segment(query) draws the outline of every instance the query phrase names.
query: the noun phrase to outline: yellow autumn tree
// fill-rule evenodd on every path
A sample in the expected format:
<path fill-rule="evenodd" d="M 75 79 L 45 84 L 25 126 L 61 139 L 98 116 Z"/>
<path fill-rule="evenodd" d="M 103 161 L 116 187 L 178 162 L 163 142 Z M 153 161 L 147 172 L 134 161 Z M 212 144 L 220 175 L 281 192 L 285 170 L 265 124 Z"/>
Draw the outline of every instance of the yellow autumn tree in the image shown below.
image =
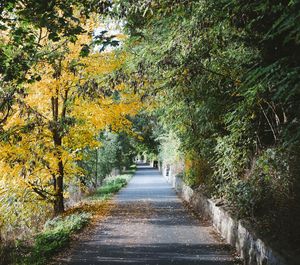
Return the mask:
<path fill-rule="evenodd" d="M 105 129 L 118 130 L 129 130 L 130 123 L 127 117 L 136 113 L 139 108 L 139 101 L 132 94 L 127 94 L 124 85 L 120 84 L 111 88 L 103 81 L 105 76 L 119 68 L 124 60 L 125 55 L 113 52 L 101 53 L 94 52 L 85 57 L 80 56 L 83 47 L 90 39 L 86 36 L 80 36 L 75 44 L 62 43 L 52 60 L 38 63 L 34 70 L 42 79 L 26 86 L 24 94 L 18 96 L 12 109 L 12 114 L 8 121 L 3 128 L 3 138 L 0 144 L 0 169 L 2 173 L 2 183 L 16 183 L 24 191 L 30 189 L 44 201 L 52 202 L 56 216 L 64 211 L 64 183 L 69 181 L 73 176 L 83 174 L 76 161 L 82 159 L 80 151 L 86 147 L 93 148 L 99 145 L 96 137 L 100 131 Z"/>

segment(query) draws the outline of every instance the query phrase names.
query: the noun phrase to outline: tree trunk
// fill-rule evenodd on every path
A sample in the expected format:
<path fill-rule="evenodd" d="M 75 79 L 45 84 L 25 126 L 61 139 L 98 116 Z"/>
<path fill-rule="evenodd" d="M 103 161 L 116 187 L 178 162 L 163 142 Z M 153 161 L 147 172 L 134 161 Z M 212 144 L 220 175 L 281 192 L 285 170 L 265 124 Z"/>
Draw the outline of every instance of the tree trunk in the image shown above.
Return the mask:
<path fill-rule="evenodd" d="M 63 213 L 64 211 L 64 203 L 63 192 L 61 191 L 57 191 L 56 196 L 54 203 L 54 216 L 57 216 Z"/>
<path fill-rule="evenodd" d="M 62 144 L 62 137 L 60 134 L 59 118 L 58 109 L 58 97 L 52 97 L 52 107 L 53 119 L 54 123 L 52 128 L 53 140 L 55 147 L 57 150 L 55 155 L 58 160 L 58 172 L 55 176 L 54 187 L 55 194 L 54 205 L 54 215 L 56 216 L 63 213 L 64 211 L 64 201 L 63 194 L 64 186 L 63 188 L 64 174 L 64 168 L 62 160 L 61 148 Z M 62 114 L 62 118 L 65 118 L 65 108 L 63 108 Z M 58 95 L 58 90 L 57 93 Z"/>
<path fill-rule="evenodd" d="M 59 164 L 59 176 L 57 176 L 56 181 L 56 188 L 55 192 L 56 194 L 54 204 L 54 215 L 56 216 L 63 213 L 64 211 L 64 207 L 63 188 L 63 183 L 64 171 L 62 162 L 60 159 Z"/>
<path fill-rule="evenodd" d="M 98 186 L 98 148 L 96 148 L 96 165 L 95 180 L 95 188 L 99 187 Z"/>

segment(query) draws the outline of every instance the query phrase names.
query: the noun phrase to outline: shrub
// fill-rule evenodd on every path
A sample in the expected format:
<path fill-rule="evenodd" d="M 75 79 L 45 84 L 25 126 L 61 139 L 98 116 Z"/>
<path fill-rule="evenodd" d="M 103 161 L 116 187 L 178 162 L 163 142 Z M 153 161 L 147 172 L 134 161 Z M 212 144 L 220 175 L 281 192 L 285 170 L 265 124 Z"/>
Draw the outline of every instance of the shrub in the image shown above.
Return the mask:
<path fill-rule="evenodd" d="M 212 184 L 216 189 L 216 195 L 222 197 L 228 201 L 230 205 L 234 206 L 237 215 L 241 217 L 258 217 L 270 215 L 274 208 L 278 212 L 285 207 L 292 197 L 291 190 L 291 183 L 289 173 L 288 159 L 282 150 L 273 148 L 270 148 L 253 158 L 252 166 L 247 173 L 246 170 L 243 174 L 239 175 L 237 170 L 229 173 L 229 167 L 226 168 L 226 165 L 237 168 L 240 163 L 236 157 L 234 156 L 223 157 L 217 161 L 217 164 L 222 166 L 228 170 L 216 170 Z"/>
<path fill-rule="evenodd" d="M 31 263 L 38 264 L 42 264 L 46 258 L 59 250 L 63 247 L 67 245 L 70 239 L 71 234 L 78 231 L 86 225 L 90 219 L 90 215 L 86 213 L 77 213 L 69 216 L 63 217 L 58 217 L 48 221 L 45 223 L 44 230 L 35 237 L 35 241 L 32 254 L 29 259 Z"/>
<path fill-rule="evenodd" d="M 183 179 L 186 184 L 192 187 L 196 187 L 202 184 L 208 179 L 212 172 L 211 167 L 210 167 L 208 162 L 204 159 L 198 155 L 194 153 L 191 154 L 191 153 L 186 156 L 185 163 L 185 170 L 183 175 Z"/>

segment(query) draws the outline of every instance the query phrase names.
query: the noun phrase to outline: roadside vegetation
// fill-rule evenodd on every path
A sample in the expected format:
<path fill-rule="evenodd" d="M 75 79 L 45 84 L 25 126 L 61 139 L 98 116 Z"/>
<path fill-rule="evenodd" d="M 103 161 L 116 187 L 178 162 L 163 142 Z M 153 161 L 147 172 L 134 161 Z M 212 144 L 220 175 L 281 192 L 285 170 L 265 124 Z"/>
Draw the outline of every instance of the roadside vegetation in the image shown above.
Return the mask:
<path fill-rule="evenodd" d="M 36 262 L 35 257 L 48 256 L 69 241 L 70 234 L 81 229 L 98 208 L 91 203 L 82 207 L 92 210 L 92 213 L 76 212 L 69 217 L 71 209 L 88 194 L 92 194 L 100 187 L 106 189 L 104 194 L 97 192 L 104 198 L 108 198 L 125 184 L 124 180 L 118 180 L 105 184 L 104 179 L 109 176 L 114 176 L 133 163 L 134 151 L 131 147 L 130 137 L 134 135 L 131 129 L 131 117 L 137 113 L 142 105 L 140 99 L 131 92 L 122 81 L 112 83 L 112 76 L 120 69 L 127 55 L 117 47 L 125 36 L 121 34 L 113 35 L 105 31 L 96 32 L 97 28 L 102 27 L 106 23 L 105 16 L 109 10 L 111 3 L 91 0 L 80 1 L 72 0 L 67 3 L 52 1 L 17 1 L 3 0 L 0 5 L 0 190 L 0 264 L 8 264 L 16 255 L 28 259 L 28 264 Z M 107 51 L 107 47 L 115 48 Z"/>
<path fill-rule="evenodd" d="M 181 168 L 180 174 L 186 183 L 195 188 L 201 187 L 207 195 L 222 199 L 223 203 L 238 217 L 247 220 L 274 243 L 294 252 L 299 251 L 300 241 L 300 170 L 299 166 L 300 156 L 300 86 L 300 44 L 299 40 L 300 26 L 299 19 L 300 1 L 260 1 L 206 0 L 192 1 L 144 1 L 119 0 L 118 5 L 119 15 L 126 21 L 125 30 L 129 37 L 124 48 L 130 55 L 123 68 L 129 85 L 145 100 L 153 104 L 142 119 L 148 120 L 146 128 L 152 127 L 152 139 L 156 140 L 157 151 L 153 146 L 153 141 L 148 141 L 149 145 L 144 147 L 144 151 L 152 154 L 156 159 L 165 161 L 166 167 Z"/>
<path fill-rule="evenodd" d="M 116 180 L 114 176 L 132 164 L 134 157 L 143 155 L 181 176 L 190 187 L 202 189 L 208 196 L 218 198 L 237 217 L 248 221 L 256 230 L 281 248 L 300 253 L 300 86 L 300 0 L 197 0 L 193 1 L 149 0 L 85 0 L 55 1 L 33 0 L 1 0 L 0 7 L 0 263 L 8 264 L 7 259 L 14 259 L 16 251 L 28 262 L 41 254 L 50 255 L 70 240 L 70 235 L 78 231 L 91 220 L 96 213 L 106 212 L 109 206 L 102 208 L 108 198 L 126 183 L 123 177 Z M 93 195 L 78 208 L 72 206 L 87 194 Z M 113 35 L 106 29 L 113 27 Z M 60 238 L 53 244 L 53 238 Z"/>
<path fill-rule="evenodd" d="M 135 166 L 131 166 L 130 169 L 119 175 L 105 179 L 103 185 L 97 189 L 94 193 L 86 197 L 79 203 L 68 209 L 64 214 L 48 220 L 46 222 L 43 226 L 42 230 L 35 235 L 29 240 L 25 241 L 21 240 L 12 246 L 8 246 L 1 250 L 1 264 L 40 265 L 49 263 L 56 253 L 60 253 L 63 249 L 67 248 L 75 235 L 86 227 L 106 217 L 109 213 L 113 206 L 113 201 L 110 200 L 114 194 L 118 192 L 122 187 L 126 186 L 135 171 Z"/>

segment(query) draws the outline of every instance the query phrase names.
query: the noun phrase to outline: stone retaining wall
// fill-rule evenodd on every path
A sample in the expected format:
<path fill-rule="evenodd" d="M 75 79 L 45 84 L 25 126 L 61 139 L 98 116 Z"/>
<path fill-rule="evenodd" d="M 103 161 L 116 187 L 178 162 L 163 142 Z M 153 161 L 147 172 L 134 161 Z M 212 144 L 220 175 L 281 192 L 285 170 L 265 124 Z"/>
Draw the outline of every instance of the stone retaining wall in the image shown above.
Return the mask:
<path fill-rule="evenodd" d="M 219 232 L 226 242 L 235 247 L 238 253 L 243 260 L 244 265 L 284 265 L 291 264 L 295 265 L 298 263 L 292 262 L 288 263 L 283 257 L 273 250 L 265 243 L 261 239 L 257 237 L 253 231 L 250 231 L 242 221 L 234 218 L 221 206 L 216 206 L 217 202 L 206 197 L 200 192 L 202 191 L 195 190 L 184 184 L 181 178 L 172 175 L 172 170 L 168 170 L 170 175 L 166 176 L 166 169 L 163 164 L 160 169 L 163 175 L 172 186 L 183 199 L 191 204 L 194 209 L 204 217 L 211 219 L 213 225 Z M 299 261 L 298 265 L 300 265 Z"/>

